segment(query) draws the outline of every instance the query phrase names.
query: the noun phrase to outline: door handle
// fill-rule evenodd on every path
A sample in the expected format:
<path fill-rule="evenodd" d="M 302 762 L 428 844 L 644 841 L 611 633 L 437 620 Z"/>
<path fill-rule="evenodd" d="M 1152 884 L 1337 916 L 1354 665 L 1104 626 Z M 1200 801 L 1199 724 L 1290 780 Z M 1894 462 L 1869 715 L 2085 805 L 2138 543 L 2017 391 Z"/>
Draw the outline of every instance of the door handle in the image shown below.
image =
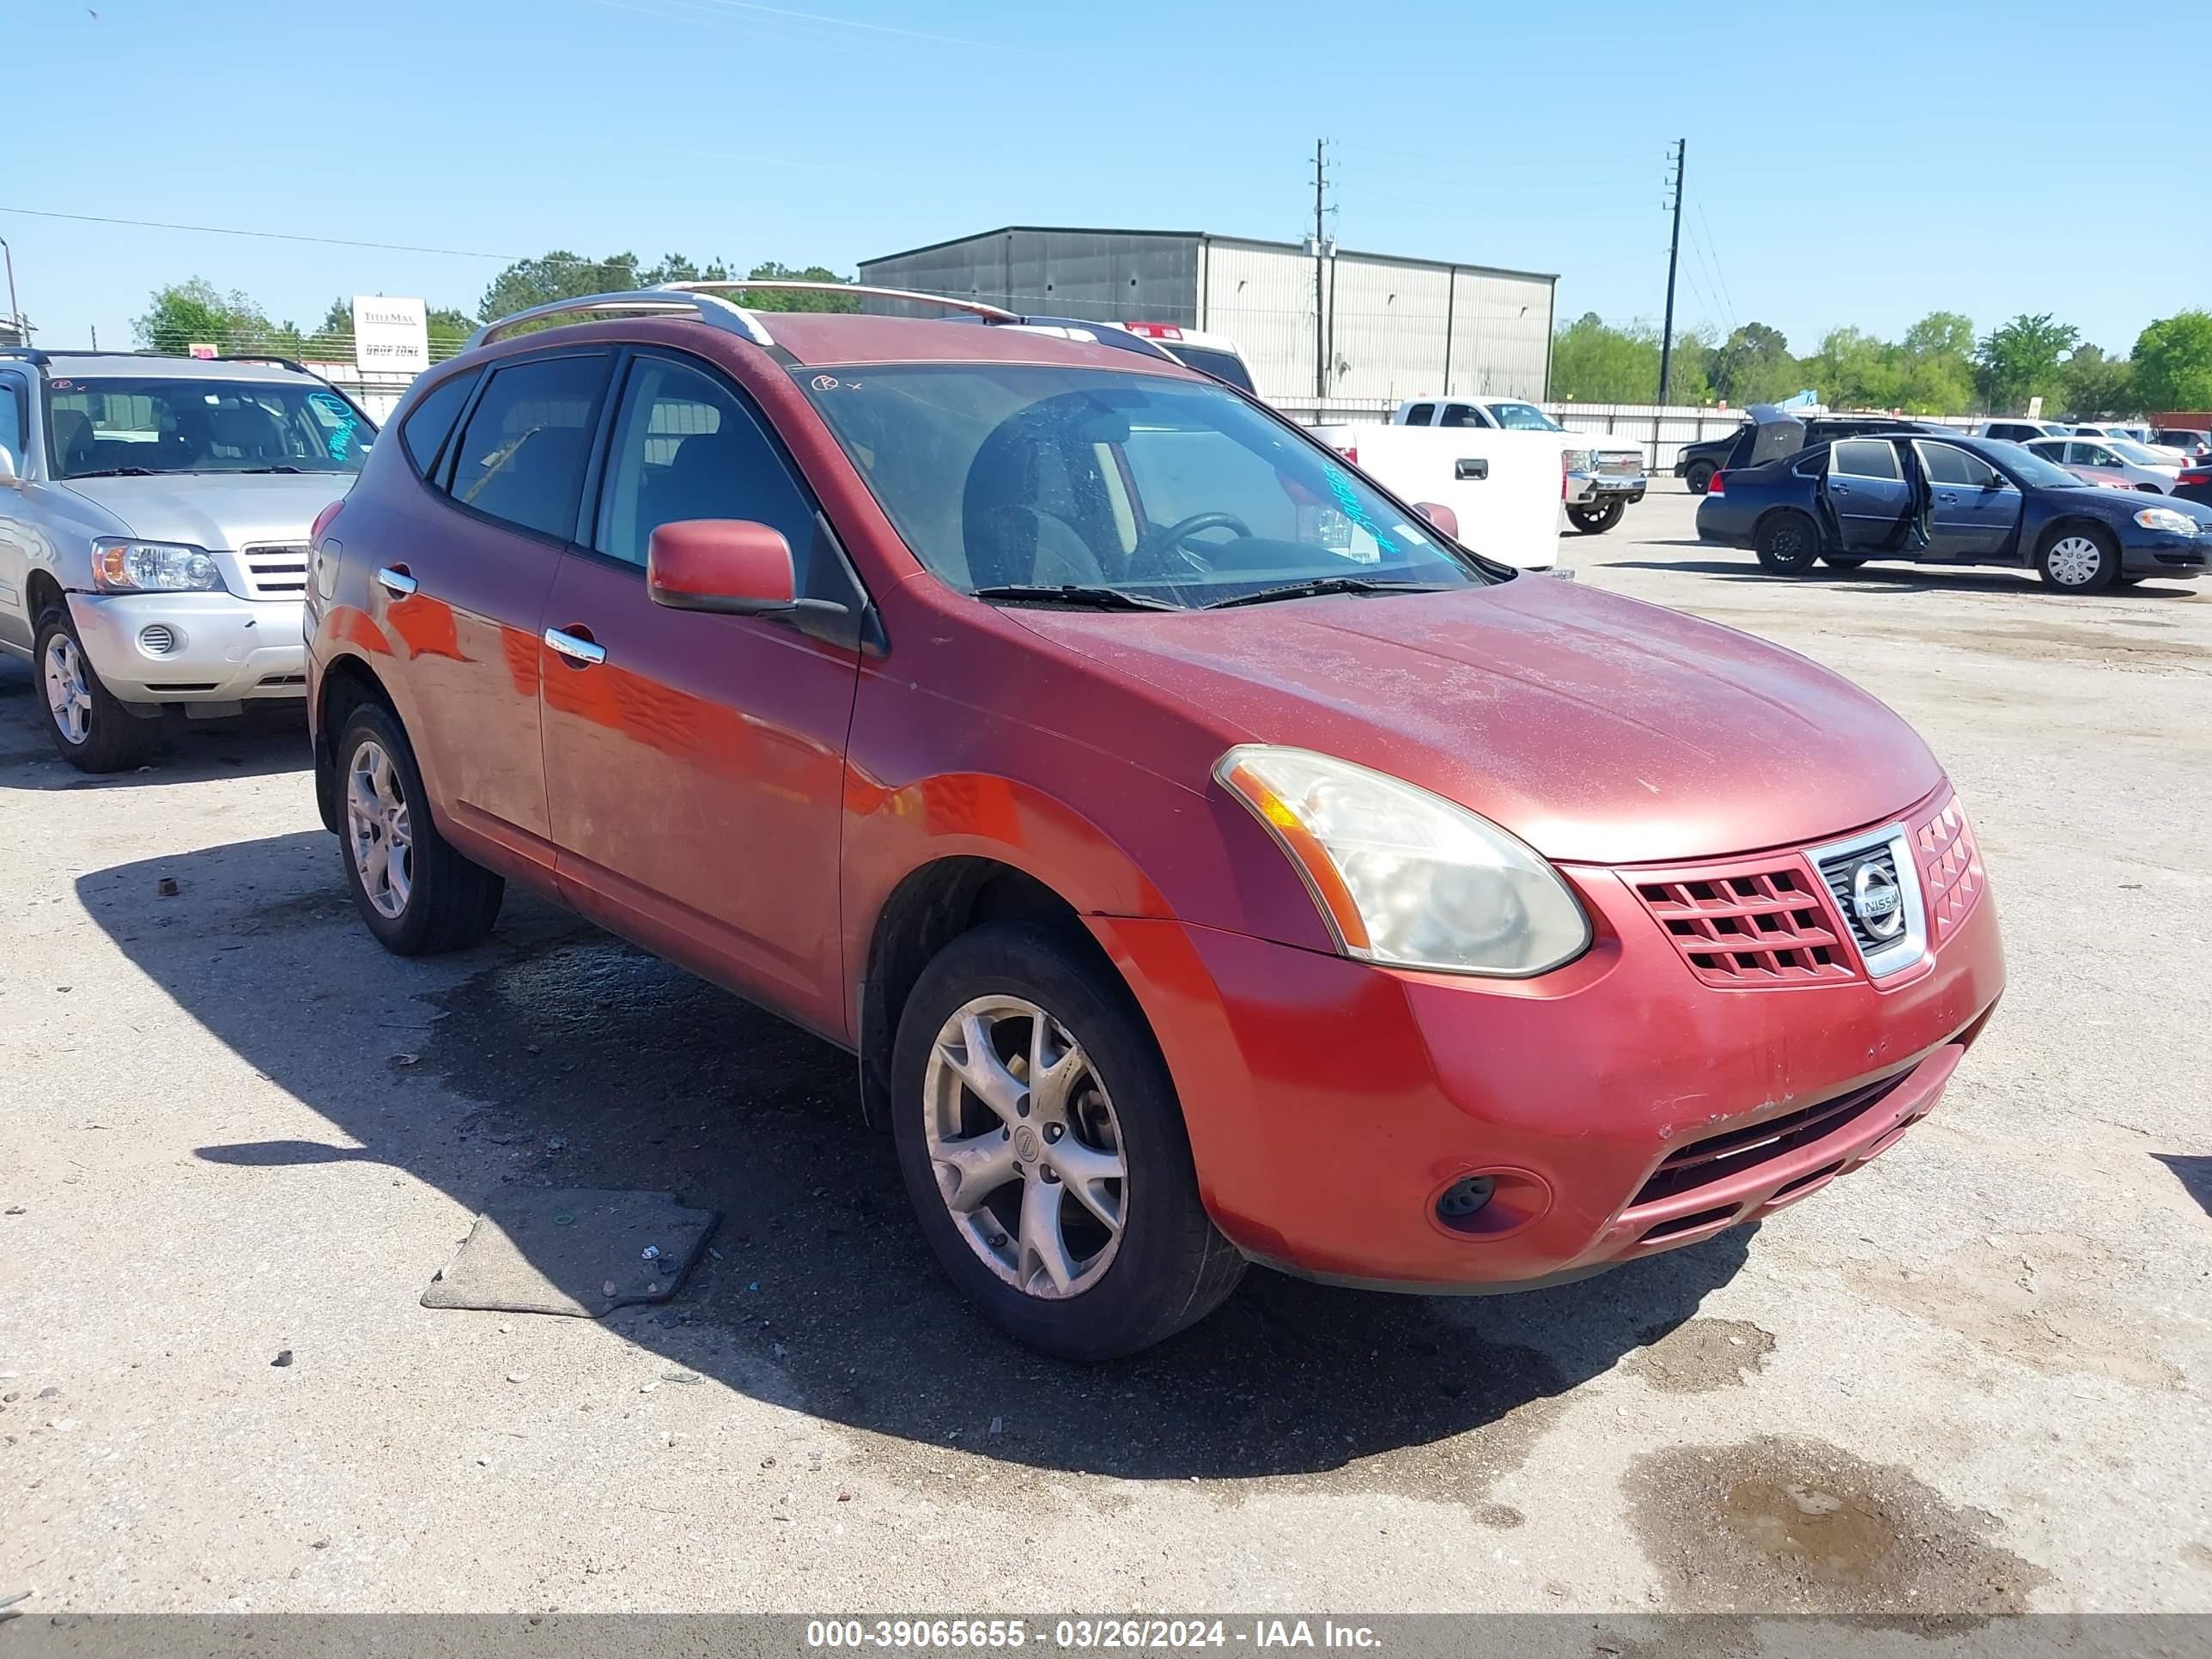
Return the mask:
<path fill-rule="evenodd" d="M 402 599 L 414 595 L 418 591 L 419 584 L 403 565 L 381 568 L 376 573 L 376 581 L 394 599 Z"/>
<path fill-rule="evenodd" d="M 1487 481 L 1489 463 L 1486 458 L 1461 458 L 1455 462 L 1455 478 L 1458 481 Z"/>
<path fill-rule="evenodd" d="M 1829 487 L 1833 493 L 1842 495 L 1847 495 L 1850 493 L 1850 488 L 1846 484 L 1837 483 L 1832 481 Z"/>
<path fill-rule="evenodd" d="M 595 665 L 604 662 L 606 655 L 605 648 L 581 633 L 548 628 L 542 636 L 546 646 L 579 666 Z"/>

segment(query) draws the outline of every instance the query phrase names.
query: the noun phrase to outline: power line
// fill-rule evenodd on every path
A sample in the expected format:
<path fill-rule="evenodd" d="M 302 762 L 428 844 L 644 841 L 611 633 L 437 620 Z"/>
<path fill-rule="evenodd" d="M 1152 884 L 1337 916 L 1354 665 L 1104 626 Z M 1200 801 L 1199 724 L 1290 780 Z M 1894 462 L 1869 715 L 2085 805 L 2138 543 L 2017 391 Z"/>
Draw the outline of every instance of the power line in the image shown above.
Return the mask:
<path fill-rule="evenodd" d="M 411 245 L 402 245 L 304 234 L 74 213 L 0 205 L 0 212 L 79 222 L 216 234 L 390 252 L 400 252 L 518 263 L 530 256 Z M 567 263 L 596 264 L 606 262 L 579 258 Z"/>
<path fill-rule="evenodd" d="M 1713 240 L 1700 196 L 1696 204 L 1698 221 L 1704 230 L 1705 238 L 1708 249 L 1711 252 L 1715 274 L 1722 287 L 1723 297 L 1733 326 L 1736 314 L 1718 255 L 1717 246 Z"/>

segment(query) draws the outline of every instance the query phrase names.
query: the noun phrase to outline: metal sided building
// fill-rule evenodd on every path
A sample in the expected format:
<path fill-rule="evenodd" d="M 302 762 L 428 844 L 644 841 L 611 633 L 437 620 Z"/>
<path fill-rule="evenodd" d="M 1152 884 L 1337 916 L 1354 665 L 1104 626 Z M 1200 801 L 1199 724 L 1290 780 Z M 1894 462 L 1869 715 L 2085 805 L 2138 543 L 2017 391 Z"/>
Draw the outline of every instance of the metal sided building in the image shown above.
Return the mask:
<path fill-rule="evenodd" d="M 1321 259 L 1317 327 L 1316 258 L 1300 245 L 1182 232 L 1010 227 L 860 262 L 860 282 L 974 299 L 1016 311 L 1109 321 L 1155 320 L 1228 336 L 1240 347 L 1262 397 L 1279 401 L 1334 398 L 1396 398 L 1437 392 L 1542 398 L 1547 392 L 1555 276 L 1341 250 Z"/>

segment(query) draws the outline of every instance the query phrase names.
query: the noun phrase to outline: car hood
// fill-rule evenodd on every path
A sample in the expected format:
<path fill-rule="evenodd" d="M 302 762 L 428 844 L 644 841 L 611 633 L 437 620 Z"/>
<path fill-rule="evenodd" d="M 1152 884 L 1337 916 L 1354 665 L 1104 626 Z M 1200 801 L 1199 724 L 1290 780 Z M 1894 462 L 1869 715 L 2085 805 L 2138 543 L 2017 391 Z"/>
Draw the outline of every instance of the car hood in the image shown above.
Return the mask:
<path fill-rule="evenodd" d="M 1917 733 L 1879 701 L 1829 671 L 1766 641 L 1672 611 L 1536 576 L 1439 595 L 1322 599 L 1183 614 L 1014 611 L 1036 633 L 1182 699 L 1196 715 L 1243 739 L 1307 747 L 1404 778 L 1477 811 L 1557 860 L 1608 864 L 1680 861 L 1821 840 L 1877 822 L 1914 804 L 1941 783 L 1942 771 Z"/>
<path fill-rule="evenodd" d="M 218 551 L 264 543 L 304 543 L 314 519 L 325 506 L 345 495 L 356 476 L 349 473 L 263 474 L 182 474 L 64 480 L 61 485 L 104 510 L 118 520 L 118 532 L 145 539 L 185 543 Z"/>

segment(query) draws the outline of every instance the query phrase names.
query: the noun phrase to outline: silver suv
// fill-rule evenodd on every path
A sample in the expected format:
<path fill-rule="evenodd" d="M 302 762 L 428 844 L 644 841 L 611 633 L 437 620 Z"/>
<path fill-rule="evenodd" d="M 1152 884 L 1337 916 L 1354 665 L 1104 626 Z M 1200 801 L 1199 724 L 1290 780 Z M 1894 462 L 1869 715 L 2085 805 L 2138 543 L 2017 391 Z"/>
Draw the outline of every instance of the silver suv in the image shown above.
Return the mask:
<path fill-rule="evenodd" d="M 199 719 L 238 714 L 249 704 L 305 699 L 302 617 L 311 525 L 351 484 L 376 429 L 356 404 L 298 365 L 277 359 L 205 361 L 123 353 L 53 352 L 0 347 L 0 650 L 31 660 L 50 736 L 63 756 L 87 772 L 134 767 L 154 752 L 166 710 Z"/>

